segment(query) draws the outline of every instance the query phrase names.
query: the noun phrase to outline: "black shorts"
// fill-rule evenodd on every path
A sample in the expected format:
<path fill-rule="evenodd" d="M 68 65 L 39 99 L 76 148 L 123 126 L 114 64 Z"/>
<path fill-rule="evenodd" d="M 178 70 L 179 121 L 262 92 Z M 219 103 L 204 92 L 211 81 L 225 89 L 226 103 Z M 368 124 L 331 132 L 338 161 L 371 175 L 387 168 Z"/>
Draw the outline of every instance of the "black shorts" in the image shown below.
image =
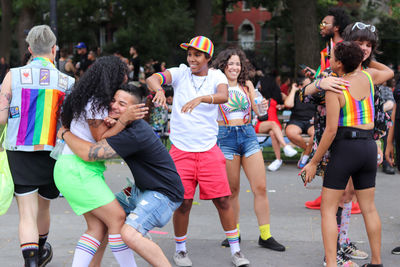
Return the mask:
<path fill-rule="evenodd" d="M 355 128 L 343 127 L 339 128 L 337 136 L 331 146 L 330 158 L 323 182 L 324 187 L 332 189 L 344 190 L 350 177 L 352 177 L 355 190 L 360 190 L 375 187 L 376 174 L 377 170 L 377 146 L 375 142 L 372 138 L 372 130 L 360 130 Z M 349 134 L 344 137 L 343 131 L 354 130 Z M 364 137 L 360 138 L 354 132 L 360 132 Z M 342 128 L 348 128 L 343 130 Z"/>
<path fill-rule="evenodd" d="M 297 126 L 302 130 L 302 134 L 308 134 L 308 129 L 313 126 L 310 122 L 308 119 L 308 121 L 298 120 L 291 120 L 286 124 L 288 125 L 292 124 Z"/>
<path fill-rule="evenodd" d="M 56 186 L 54 182 L 53 183 L 44 185 L 37 186 L 23 185 L 14 184 L 14 192 L 16 196 L 22 196 L 30 194 L 36 192 L 42 197 L 46 199 L 54 199 L 58 197 L 60 192 L 59 191 Z"/>
<path fill-rule="evenodd" d="M 6 150 L 11 174 L 14 182 L 16 195 L 23 194 L 39 190 L 40 195 L 46 198 L 55 198 L 59 193 L 54 183 L 53 175 L 55 160 L 49 156 L 50 152 L 48 151 L 38 151 L 32 152 L 14 151 Z"/>

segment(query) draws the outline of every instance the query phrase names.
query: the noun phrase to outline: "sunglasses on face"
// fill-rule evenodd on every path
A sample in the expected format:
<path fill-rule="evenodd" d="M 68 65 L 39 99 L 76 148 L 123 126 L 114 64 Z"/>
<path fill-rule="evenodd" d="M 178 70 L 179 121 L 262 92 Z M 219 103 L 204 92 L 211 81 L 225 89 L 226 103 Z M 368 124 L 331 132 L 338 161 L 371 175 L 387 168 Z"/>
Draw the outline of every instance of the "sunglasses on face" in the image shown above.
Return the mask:
<path fill-rule="evenodd" d="M 333 25 L 330 23 L 322 22 L 319 24 L 320 28 L 323 28 L 329 25 Z"/>
<path fill-rule="evenodd" d="M 368 28 L 371 32 L 375 32 L 376 29 L 374 25 L 371 25 L 365 24 L 361 22 L 357 22 L 353 25 L 352 30 L 352 31 L 356 28 L 362 30 L 366 29 Z"/>

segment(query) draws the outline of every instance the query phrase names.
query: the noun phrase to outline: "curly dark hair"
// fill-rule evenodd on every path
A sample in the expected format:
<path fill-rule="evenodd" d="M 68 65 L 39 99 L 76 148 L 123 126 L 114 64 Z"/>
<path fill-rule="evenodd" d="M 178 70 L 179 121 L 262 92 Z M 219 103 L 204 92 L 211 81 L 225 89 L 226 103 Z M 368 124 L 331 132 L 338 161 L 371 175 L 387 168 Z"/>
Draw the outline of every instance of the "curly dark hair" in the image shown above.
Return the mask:
<path fill-rule="evenodd" d="M 354 42 L 350 41 L 344 41 L 335 45 L 334 50 L 333 50 L 336 61 L 340 61 L 342 63 L 344 72 L 349 73 L 355 70 L 362 62 L 364 55 L 363 51 L 362 50 L 359 46 L 359 45 Z"/>
<path fill-rule="evenodd" d="M 347 25 L 350 24 L 351 21 L 349 16 L 345 10 L 343 8 L 339 7 L 333 7 L 329 9 L 328 8 L 328 12 L 327 16 L 333 16 L 334 18 L 333 26 L 335 26 L 339 27 L 339 33 L 341 36 L 343 32 Z"/>
<path fill-rule="evenodd" d="M 378 52 L 379 53 L 377 50 L 378 46 L 378 41 L 379 41 L 376 26 L 374 32 L 371 31 L 371 27 L 375 27 L 372 25 L 363 29 L 359 29 L 358 27 L 354 27 L 354 25 L 359 22 L 355 22 L 357 23 L 352 23 L 346 27 L 344 31 L 342 36 L 345 41 L 366 41 L 371 43 L 371 53 L 369 57 L 363 62 L 363 66 L 367 67 L 370 63 L 374 54 Z"/>
<path fill-rule="evenodd" d="M 212 67 L 216 69 L 220 69 L 223 73 L 224 72 L 229 60 L 231 56 L 236 55 L 239 57 L 241 66 L 241 71 L 239 75 L 237 80 L 240 85 L 245 86 L 246 81 L 249 80 L 249 70 L 250 68 L 248 60 L 246 60 L 246 56 L 244 52 L 240 49 L 231 47 L 224 50 L 219 53 L 216 58 L 213 62 Z"/>
<path fill-rule="evenodd" d="M 118 57 L 114 56 L 99 57 L 92 66 L 88 69 L 74 86 L 71 93 L 67 97 L 63 105 L 61 116 L 62 123 L 65 127 L 69 128 L 72 120 L 82 117 L 86 118 L 86 113 L 85 108 L 89 101 L 93 101 L 93 104 L 90 111 L 94 114 L 98 113 L 108 108 L 111 101 L 115 93 L 124 81 L 128 71 L 126 64 L 121 61 Z"/>

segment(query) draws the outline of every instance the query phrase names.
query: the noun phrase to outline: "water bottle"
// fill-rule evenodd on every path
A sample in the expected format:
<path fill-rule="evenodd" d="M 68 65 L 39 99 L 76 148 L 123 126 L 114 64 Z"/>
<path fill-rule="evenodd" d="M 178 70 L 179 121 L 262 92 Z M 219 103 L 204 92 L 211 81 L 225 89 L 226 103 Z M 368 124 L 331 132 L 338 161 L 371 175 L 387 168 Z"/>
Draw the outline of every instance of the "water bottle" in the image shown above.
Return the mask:
<path fill-rule="evenodd" d="M 50 154 L 50 158 L 51 157 L 56 160 L 58 159 L 59 155 L 61 155 L 63 151 L 65 144 L 64 140 L 60 139 L 57 139 L 56 144 L 56 145 Z"/>
<path fill-rule="evenodd" d="M 264 119 L 263 118 L 267 117 L 267 110 L 263 103 L 263 98 L 262 94 L 257 90 L 259 89 L 255 89 L 255 97 L 254 101 L 257 107 L 259 114 L 258 119 L 262 121 L 267 119 L 268 118 Z"/>

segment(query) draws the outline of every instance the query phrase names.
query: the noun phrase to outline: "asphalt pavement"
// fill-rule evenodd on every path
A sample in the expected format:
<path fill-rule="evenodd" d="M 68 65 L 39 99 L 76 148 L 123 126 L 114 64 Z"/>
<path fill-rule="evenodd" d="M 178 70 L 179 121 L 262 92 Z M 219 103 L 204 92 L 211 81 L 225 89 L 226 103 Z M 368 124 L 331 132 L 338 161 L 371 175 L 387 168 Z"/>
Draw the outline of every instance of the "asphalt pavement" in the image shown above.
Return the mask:
<path fill-rule="evenodd" d="M 286 246 L 286 252 L 275 252 L 259 247 L 257 243 L 259 234 L 257 222 L 253 209 L 253 198 L 248 181 L 242 171 L 240 200 L 241 206 L 240 223 L 242 243 L 241 248 L 246 257 L 250 260 L 252 266 L 323 266 L 323 246 L 320 228 L 320 211 L 305 209 L 304 201 L 315 199 L 319 195 L 322 181 L 318 178 L 305 188 L 298 175 L 299 171 L 293 163 L 284 165 L 276 172 L 267 172 L 267 184 L 271 210 L 271 232 L 274 238 Z M 231 266 L 229 248 L 220 247 L 220 242 L 225 238 L 216 210 L 212 202 L 199 200 L 196 195 L 190 217 L 190 222 L 187 241 L 187 247 L 194 266 Z M 400 256 L 391 255 L 390 251 L 393 247 L 400 246 L 400 205 L 399 207 L 400 175 L 387 175 L 378 170 L 376 192 L 376 203 L 382 222 L 382 259 L 385 267 L 391 267 L 400 266 Z M 51 209 L 52 220 L 48 241 L 52 244 L 54 252 L 54 258 L 46 267 L 54 267 L 71 266 L 75 246 L 80 236 L 85 230 L 85 222 L 82 216 L 75 215 L 64 198 L 59 198 L 52 202 Z M 18 242 L 18 212 L 15 199 L 8 212 L 0 218 L 0 266 L 8 267 L 24 265 Z M 131 177 L 130 171 L 124 163 L 110 163 L 105 174 L 106 179 L 112 190 L 116 192 L 126 184 L 126 177 Z M 156 229 L 151 235 L 152 239 L 160 245 L 166 255 L 171 261 L 175 248 L 172 221 L 161 229 Z M 370 253 L 368 242 L 363 220 L 361 215 L 352 215 L 349 235 L 352 241 L 357 243 L 358 247 Z M 108 248 L 107 249 L 102 266 L 119 266 Z M 143 259 L 136 255 L 137 266 L 149 266 Z M 354 260 L 360 265 L 368 262 L 368 260 Z"/>

